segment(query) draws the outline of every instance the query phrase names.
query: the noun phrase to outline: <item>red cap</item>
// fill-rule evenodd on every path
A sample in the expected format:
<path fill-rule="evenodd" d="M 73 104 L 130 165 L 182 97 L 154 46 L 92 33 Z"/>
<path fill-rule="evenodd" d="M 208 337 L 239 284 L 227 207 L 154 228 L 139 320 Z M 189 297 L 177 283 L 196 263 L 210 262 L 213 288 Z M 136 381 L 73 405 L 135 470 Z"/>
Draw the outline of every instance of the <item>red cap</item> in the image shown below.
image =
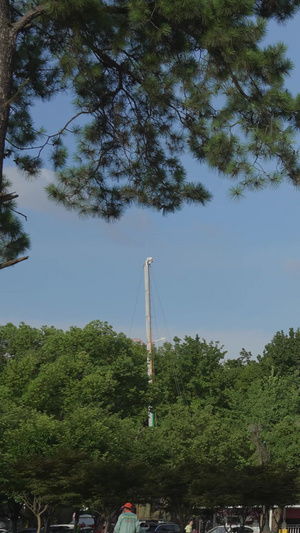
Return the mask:
<path fill-rule="evenodd" d="M 126 508 L 128 509 L 132 509 L 133 507 L 134 506 L 130 503 L 126 503 L 120 508 L 122 509 Z"/>

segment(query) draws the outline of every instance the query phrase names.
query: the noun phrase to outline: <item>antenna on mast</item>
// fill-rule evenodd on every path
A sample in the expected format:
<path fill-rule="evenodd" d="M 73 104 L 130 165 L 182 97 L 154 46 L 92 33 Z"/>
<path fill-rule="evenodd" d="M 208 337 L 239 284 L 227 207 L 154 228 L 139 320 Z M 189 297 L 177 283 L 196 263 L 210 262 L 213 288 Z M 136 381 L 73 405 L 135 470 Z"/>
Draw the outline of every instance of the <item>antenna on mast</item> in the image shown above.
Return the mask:
<path fill-rule="evenodd" d="M 149 381 L 152 384 L 154 380 L 153 363 L 152 345 L 153 345 L 152 339 L 151 318 L 151 312 L 150 289 L 150 265 L 153 261 L 153 257 L 148 257 L 144 264 L 145 293 L 145 304 L 146 326 L 147 352 L 147 369 Z M 155 427 L 155 416 L 150 405 L 148 408 L 148 427 Z"/>

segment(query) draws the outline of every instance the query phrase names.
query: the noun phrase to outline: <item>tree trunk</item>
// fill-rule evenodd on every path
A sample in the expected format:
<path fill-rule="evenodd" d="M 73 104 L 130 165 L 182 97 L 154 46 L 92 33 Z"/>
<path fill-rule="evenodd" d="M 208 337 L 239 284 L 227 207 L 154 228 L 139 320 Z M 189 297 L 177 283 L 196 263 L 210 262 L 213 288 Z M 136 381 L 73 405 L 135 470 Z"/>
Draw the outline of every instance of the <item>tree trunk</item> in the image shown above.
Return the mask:
<path fill-rule="evenodd" d="M 104 527 L 105 520 L 105 516 L 103 514 L 99 513 L 96 513 L 93 515 L 94 519 L 94 532 L 97 533 L 102 532 L 102 531 Z"/>
<path fill-rule="evenodd" d="M 111 511 L 107 511 L 109 512 L 106 512 L 105 529 L 105 533 L 111 533 L 111 521 L 112 523 L 111 516 Z"/>
<path fill-rule="evenodd" d="M 275 525 L 276 526 L 272 528 L 272 530 L 274 533 L 278 533 L 281 528 L 283 520 L 283 508 L 279 507 L 275 509 L 273 516 L 273 522 Z"/>
<path fill-rule="evenodd" d="M 37 533 L 40 533 L 41 527 L 41 515 L 39 512 L 37 515 Z"/>
<path fill-rule="evenodd" d="M 79 529 L 80 529 L 79 522 L 80 513 L 80 509 L 76 509 L 74 519 L 74 533 L 78 533 Z"/>
<path fill-rule="evenodd" d="M 9 0 L 0 0 L 0 33 L 1 37 L 0 58 L 0 192 L 2 191 L 3 173 L 3 165 L 5 145 L 5 141 L 9 114 L 9 101 L 11 97 L 13 63 L 13 61 L 15 46 L 15 34 L 12 28 L 9 13 Z"/>
<path fill-rule="evenodd" d="M 44 514 L 43 523 L 44 529 L 44 533 L 49 533 L 50 529 L 51 520 L 53 515 L 53 510 L 52 508 L 48 508 L 46 512 Z"/>
<path fill-rule="evenodd" d="M 5 514 L 10 520 L 12 533 L 17 533 L 19 520 L 21 511 L 23 504 L 15 501 L 14 499 L 8 499 L 7 505 L 7 509 Z"/>
<path fill-rule="evenodd" d="M 18 529 L 18 518 L 10 518 L 11 523 L 11 527 L 12 533 L 17 533 Z"/>

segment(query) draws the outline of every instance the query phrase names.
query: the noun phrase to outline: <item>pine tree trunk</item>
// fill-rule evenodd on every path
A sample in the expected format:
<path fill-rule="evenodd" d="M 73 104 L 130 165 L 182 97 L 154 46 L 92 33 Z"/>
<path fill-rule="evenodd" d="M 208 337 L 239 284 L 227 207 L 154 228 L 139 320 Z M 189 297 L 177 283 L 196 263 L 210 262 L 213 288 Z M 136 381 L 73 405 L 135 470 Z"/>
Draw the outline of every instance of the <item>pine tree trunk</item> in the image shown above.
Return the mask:
<path fill-rule="evenodd" d="M 15 46 L 15 35 L 10 24 L 9 9 L 9 0 L 0 0 L 0 33 L 1 37 L 0 56 L 0 194 L 2 189 L 4 152 L 7 127 L 9 112 L 9 100 L 11 96 L 13 58 Z"/>

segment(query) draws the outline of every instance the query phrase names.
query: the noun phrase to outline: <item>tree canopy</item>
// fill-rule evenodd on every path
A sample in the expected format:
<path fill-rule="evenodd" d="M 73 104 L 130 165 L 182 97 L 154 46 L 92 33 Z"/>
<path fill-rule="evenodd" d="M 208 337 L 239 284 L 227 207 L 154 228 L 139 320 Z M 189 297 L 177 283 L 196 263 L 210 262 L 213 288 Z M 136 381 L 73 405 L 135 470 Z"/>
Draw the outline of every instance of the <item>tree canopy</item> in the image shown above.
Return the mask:
<path fill-rule="evenodd" d="M 232 194 L 241 195 L 244 191 L 279 183 L 285 178 L 298 186 L 300 167 L 295 139 L 299 126 L 300 97 L 292 95 L 285 87 L 285 79 L 292 67 L 282 43 L 264 46 L 268 20 L 285 21 L 299 10 L 300 0 L 240 0 L 188 1 L 158 0 L 117 0 L 113 2 L 102 0 L 37 0 L 33 2 L 2 0 L 0 4 L 0 27 L 2 43 L 0 54 L 0 154 L 1 242 L 0 253 L 3 263 L 13 260 L 28 247 L 28 238 L 16 223 L 15 197 L 3 175 L 4 159 L 10 157 L 26 175 L 37 176 L 42 168 L 44 153 L 50 156 L 58 180 L 47 188 L 49 196 L 84 215 L 112 219 L 119 218 L 128 206 L 138 205 L 168 213 L 180 208 L 186 202 L 206 203 L 212 196 L 196 175 L 193 182 L 188 181 L 181 156 L 188 152 L 199 162 L 234 180 Z M 74 103 L 74 115 L 54 132 L 36 128 L 31 117 L 31 107 L 38 100 L 48 101 L 60 91 L 66 92 Z"/>
<path fill-rule="evenodd" d="M 224 360 L 224 353 L 217 343 L 209 343 L 198 337 L 175 338 L 175 342 L 154 350 L 155 381 L 153 385 L 148 382 L 145 347 L 117 333 L 106 323 L 95 321 L 82 328 L 74 327 L 65 332 L 52 327 L 32 328 L 25 324 L 0 326 L 0 475 L 2 491 L 0 497 L 0 514 L 10 511 L 15 530 L 21 501 L 31 509 L 38 523 L 46 512 L 50 513 L 60 505 L 90 509 L 108 523 L 123 501 L 146 502 L 161 507 L 183 525 L 191 514 L 202 512 L 203 508 L 216 510 L 228 506 L 265 506 L 265 511 L 275 505 L 293 504 L 299 501 L 299 385 L 297 360 L 283 372 L 279 373 L 263 359 L 254 362 L 244 351 L 237 360 Z M 147 427 L 147 405 L 154 406 L 158 424 L 153 428 Z M 276 353 L 280 333 L 266 347 L 271 354 L 272 342 Z M 286 336 L 285 341 L 287 347 L 291 339 Z"/>

